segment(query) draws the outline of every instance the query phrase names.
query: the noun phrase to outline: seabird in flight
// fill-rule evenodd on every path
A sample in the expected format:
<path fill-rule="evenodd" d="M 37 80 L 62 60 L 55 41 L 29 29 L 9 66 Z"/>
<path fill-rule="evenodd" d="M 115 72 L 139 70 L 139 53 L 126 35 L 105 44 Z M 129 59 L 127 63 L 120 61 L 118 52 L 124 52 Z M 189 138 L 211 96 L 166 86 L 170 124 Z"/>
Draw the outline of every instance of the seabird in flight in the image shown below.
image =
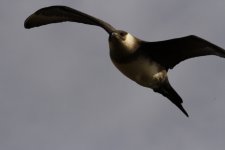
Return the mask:
<path fill-rule="evenodd" d="M 192 35 L 184 37 L 162 41 L 154 42 L 150 42 L 144 41 L 125 31 L 119 30 L 116 29 L 109 24 L 99 19 L 74 9 L 64 6 L 51 6 L 49 7 L 43 8 L 37 11 L 26 19 L 24 25 L 27 29 L 53 23 L 65 22 L 66 21 L 82 23 L 102 27 L 109 35 L 109 39 L 110 57 L 114 65 L 126 76 L 140 85 L 145 87 L 150 88 L 154 91 L 161 94 L 166 97 L 174 104 L 188 117 L 188 114 L 182 105 L 182 99 L 172 87 L 169 82 L 167 75 L 167 71 L 172 68 L 180 62 L 190 58 L 201 56 L 210 55 L 214 55 L 225 58 L 225 50 L 199 37 Z"/>

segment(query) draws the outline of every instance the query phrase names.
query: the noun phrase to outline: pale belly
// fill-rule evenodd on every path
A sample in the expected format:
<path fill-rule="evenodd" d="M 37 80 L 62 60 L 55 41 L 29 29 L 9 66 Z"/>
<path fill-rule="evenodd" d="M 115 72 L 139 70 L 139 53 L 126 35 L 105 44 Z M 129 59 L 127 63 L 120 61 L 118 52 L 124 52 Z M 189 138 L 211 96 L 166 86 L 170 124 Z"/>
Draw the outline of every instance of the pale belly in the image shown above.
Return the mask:
<path fill-rule="evenodd" d="M 114 62 L 112 59 L 112 61 L 117 68 L 126 76 L 137 83 L 143 86 L 153 88 L 157 88 L 167 77 L 167 71 L 158 64 L 148 59 L 142 58 L 138 58 L 137 60 L 127 63 L 122 63 L 122 64 Z"/>

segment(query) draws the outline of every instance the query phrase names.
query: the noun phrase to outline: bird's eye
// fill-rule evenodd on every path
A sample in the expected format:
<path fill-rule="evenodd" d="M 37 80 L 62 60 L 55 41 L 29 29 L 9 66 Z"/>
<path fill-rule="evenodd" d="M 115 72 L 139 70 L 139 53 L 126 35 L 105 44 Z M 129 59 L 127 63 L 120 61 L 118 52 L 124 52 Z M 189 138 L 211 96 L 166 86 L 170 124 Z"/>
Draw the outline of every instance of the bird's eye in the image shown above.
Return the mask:
<path fill-rule="evenodd" d="M 126 34 L 126 32 L 120 32 L 120 36 L 124 37 Z"/>

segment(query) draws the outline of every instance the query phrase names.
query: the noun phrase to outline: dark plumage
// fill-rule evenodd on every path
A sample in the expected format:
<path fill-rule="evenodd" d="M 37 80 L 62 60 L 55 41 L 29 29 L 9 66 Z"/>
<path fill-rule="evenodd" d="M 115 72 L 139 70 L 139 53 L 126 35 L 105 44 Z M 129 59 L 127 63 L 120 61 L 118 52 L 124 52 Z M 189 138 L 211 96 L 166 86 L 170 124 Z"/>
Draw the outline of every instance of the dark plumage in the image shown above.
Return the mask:
<path fill-rule="evenodd" d="M 210 55 L 215 55 L 221 57 L 225 57 L 225 51 L 221 48 L 205 40 L 193 35 L 188 36 L 180 38 L 163 41 L 155 42 L 148 42 L 141 40 L 136 37 L 125 31 L 117 30 L 109 24 L 99 19 L 89 15 L 65 6 L 51 6 L 39 10 L 26 19 L 24 26 L 27 29 L 53 23 L 65 22 L 66 21 L 82 23 L 91 25 L 95 25 L 103 28 L 109 35 L 110 56 L 113 63 L 123 74 L 129 78 L 142 86 L 150 88 L 166 97 L 174 104 L 187 116 L 189 115 L 185 110 L 182 105 L 182 99 L 171 86 L 168 79 L 167 74 L 168 69 L 171 69 L 180 62 L 190 58 L 201 56 Z"/>

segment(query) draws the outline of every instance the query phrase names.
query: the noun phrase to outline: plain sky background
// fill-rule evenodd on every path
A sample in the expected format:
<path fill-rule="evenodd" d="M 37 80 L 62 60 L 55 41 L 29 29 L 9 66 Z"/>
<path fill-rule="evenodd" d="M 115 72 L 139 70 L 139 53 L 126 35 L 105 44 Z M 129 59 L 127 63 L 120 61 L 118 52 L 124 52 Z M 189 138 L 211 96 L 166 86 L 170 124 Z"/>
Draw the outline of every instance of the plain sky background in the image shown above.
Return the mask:
<path fill-rule="evenodd" d="M 169 78 L 172 85 L 184 100 L 184 105 L 191 118 L 186 118 L 169 100 L 149 89 L 141 87 L 121 74 L 112 64 L 109 57 L 108 42 L 108 36 L 106 32 L 98 27 L 74 23 L 67 23 L 55 24 L 27 30 L 23 26 L 24 20 L 32 13 L 40 8 L 52 5 L 66 5 L 105 20 L 117 28 L 125 30 L 144 40 L 151 41 L 164 40 L 194 34 L 225 48 L 225 0 L 92 0 L 1 0 L 0 5 L 0 131 L 0 150 L 7 150 L 140 150 L 224 150 L 225 144 L 225 59 L 213 56 L 191 59 L 181 63 L 169 72 Z"/>

